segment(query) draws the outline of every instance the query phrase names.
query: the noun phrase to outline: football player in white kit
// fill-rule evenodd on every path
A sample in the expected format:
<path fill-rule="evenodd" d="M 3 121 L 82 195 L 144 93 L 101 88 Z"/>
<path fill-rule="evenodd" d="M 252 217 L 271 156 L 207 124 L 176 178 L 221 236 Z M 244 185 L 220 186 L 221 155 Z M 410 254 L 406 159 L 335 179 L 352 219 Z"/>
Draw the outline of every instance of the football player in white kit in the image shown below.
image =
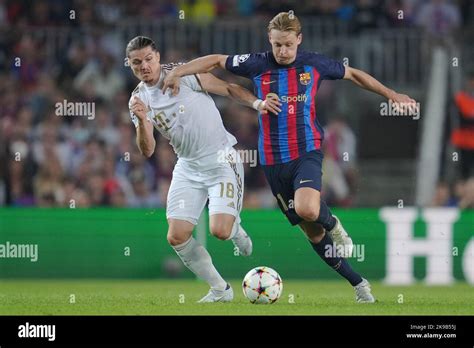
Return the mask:
<path fill-rule="evenodd" d="M 166 213 L 169 227 L 167 237 L 169 243 L 187 267 L 194 273 L 210 285 L 210 292 L 198 302 L 227 302 L 233 300 L 233 290 L 217 271 L 207 250 L 193 238 L 192 232 L 207 201 L 209 199 L 210 230 L 213 235 L 222 240 L 231 240 L 244 257 L 252 253 L 252 241 L 240 224 L 240 213 L 242 206 L 244 183 L 244 173 L 242 164 L 238 154 L 233 147 L 238 142 L 224 127 L 220 114 L 213 100 L 207 92 L 231 97 L 245 105 L 276 113 L 278 109 L 277 102 L 261 101 L 247 90 L 237 85 L 225 82 L 208 73 L 188 76 L 181 79 L 181 93 L 176 96 L 165 94 L 160 88 L 166 75 L 176 64 L 160 65 L 160 55 L 153 40 L 141 35 L 131 40 L 126 47 L 127 58 L 134 75 L 141 81 L 132 93 L 129 103 L 131 118 L 136 128 L 136 136 L 137 144 L 142 154 L 149 157 L 153 154 L 155 147 L 153 132 L 154 127 L 169 141 L 178 157 L 168 194 Z"/>

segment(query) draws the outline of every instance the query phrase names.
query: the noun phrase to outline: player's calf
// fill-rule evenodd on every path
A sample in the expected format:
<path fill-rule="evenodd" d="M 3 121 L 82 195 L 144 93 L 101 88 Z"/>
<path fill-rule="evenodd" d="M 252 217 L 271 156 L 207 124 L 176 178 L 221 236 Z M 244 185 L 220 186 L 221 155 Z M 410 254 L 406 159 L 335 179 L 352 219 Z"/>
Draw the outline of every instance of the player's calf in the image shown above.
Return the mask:
<path fill-rule="evenodd" d="M 336 216 L 332 214 L 328 206 L 320 197 L 320 191 L 307 187 L 302 187 L 295 191 L 295 212 L 306 222 L 313 222 L 322 225 L 336 245 L 345 247 L 343 257 L 351 257 L 353 246 L 352 240 Z M 309 236 L 307 237 L 314 243 L 318 243 L 320 238 L 321 237 L 315 236 L 315 241 Z"/>
<path fill-rule="evenodd" d="M 168 241 L 186 267 L 187 267 L 196 275 L 208 283 L 212 290 L 219 291 L 226 289 L 227 283 L 220 275 L 215 268 L 212 262 L 212 258 L 206 249 L 196 240 L 192 236 L 194 225 L 187 221 L 175 219 L 169 219 Z"/>
<path fill-rule="evenodd" d="M 331 267 L 338 273 L 345 278 L 350 282 L 353 287 L 361 283 L 363 279 L 360 275 L 353 270 L 349 263 L 345 259 L 333 252 L 334 248 L 333 240 L 331 238 L 328 233 L 324 233 L 322 239 L 317 243 L 313 243 L 310 239 L 310 244 L 315 251 L 321 258 L 323 261 Z"/>
<path fill-rule="evenodd" d="M 312 222 L 311 222 L 304 221 L 299 224 L 299 226 L 305 234 L 311 243 L 315 244 L 319 243 L 324 236 L 325 232 L 324 228 L 320 224 Z"/>
<path fill-rule="evenodd" d="M 245 231 L 236 220 L 234 216 L 229 214 L 216 214 L 211 216 L 210 226 L 211 234 L 212 234 L 219 239 L 224 240 L 231 240 L 238 249 L 240 255 L 245 256 L 251 255 L 253 248 L 252 242 L 250 238 Z"/>

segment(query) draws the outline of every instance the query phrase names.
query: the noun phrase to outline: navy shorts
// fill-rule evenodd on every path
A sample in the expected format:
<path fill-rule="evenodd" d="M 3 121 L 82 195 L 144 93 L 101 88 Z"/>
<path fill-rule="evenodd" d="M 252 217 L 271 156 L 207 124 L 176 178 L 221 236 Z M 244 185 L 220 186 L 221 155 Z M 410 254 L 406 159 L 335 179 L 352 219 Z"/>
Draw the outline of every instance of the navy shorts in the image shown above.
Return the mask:
<path fill-rule="evenodd" d="M 296 225 L 304 220 L 297 215 L 294 206 L 294 194 L 297 189 L 303 187 L 310 187 L 321 192 L 322 178 L 322 169 L 323 153 L 319 150 L 313 150 L 292 161 L 286 163 L 273 165 L 266 165 L 262 166 L 264 172 L 273 194 L 276 198 L 280 208 L 292 225 Z"/>

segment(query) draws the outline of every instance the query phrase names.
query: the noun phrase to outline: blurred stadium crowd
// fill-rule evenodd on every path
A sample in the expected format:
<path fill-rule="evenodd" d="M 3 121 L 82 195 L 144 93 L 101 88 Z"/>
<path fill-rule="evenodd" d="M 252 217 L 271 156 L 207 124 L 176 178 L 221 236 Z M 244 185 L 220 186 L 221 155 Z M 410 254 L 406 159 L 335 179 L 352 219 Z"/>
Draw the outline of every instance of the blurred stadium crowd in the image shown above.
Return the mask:
<path fill-rule="evenodd" d="M 167 1 L 138 0 L 132 1 L 108 0 L 84 1 L 76 0 L 23 1 L 0 0 L 0 206 L 69 206 L 164 207 L 176 157 L 164 137 L 158 136 L 155 154 L 149 159 L 141 156 L 135 143 L 135 131 L 130 119 L 127 106 L 129 97 L 137 82 L 117 53 L 124 55 L 124 47 L 112 47 L 103 38 L 126 18 L 137 18 L 142 21 L 158 20 L 165 17 L 176 18 L 183 9 L 187 19 L 203 23 L 230 18 L 246 21 L 247 16 L 261 18 L 262 25 L 279 11 L 296 10 L 299 16 L 324 16 L 351 23 L 353 36 L 364 30 L 399 26 L 401 22 L 396 18 L 399 8 L 405 12 L 404 26 L 421 27 L 434 35 L 453 32 L 466 24 L 472 11 L 471 1 L 413 0 L 377 1 L 373 0 L 345 1 L 341 0 L 321 1 L 223 0 Z M 330 205 L 352 206 L 357 184 L 357 142 L 355 133 L 343 117 L 330 117 L 326 126 L 324 195 Z M 255 111 L 237 105 L 223 98 L 215 98 L 227 129 L 237 137 L 241 149 L 256 149 L 258 124 Z M 84 40 L 70 42 L 60 57 L 49 55 L 43 42 L 29 34 L 39 28 L 59 30 L 65 26 L 85 33 Z M 275 204 L 260 168 L 246 165 L 246 189 L 244 207 L 270 207 Z M 461 196 L 469 186 L 474 208 L 474 185 L 472 177 L 451 189 L 448 184 L 440 184 L 435 205 L 455 205 L 466 199 Z M 94 117 L 75 117 L 57 116 L 56 102 L 75 101 L 94 103 Z M 185 60 L 195 56 L 196 52 L 167 51 L 162 54 L 162 62 Z M 321 110 L 330 108 L 336 99 L 321 100 Z M 344 160 L 344 153 L 354 154 L 349 162 Z M 433 11 L 434 4 L 442 4 L 439 11 Z M 474 113 L 472 109 L 467 112 L 472 119 Z M 71 8 L 76 12 L 71 21 Z M 474 99 L 474 88 L 469 95 Z"/>

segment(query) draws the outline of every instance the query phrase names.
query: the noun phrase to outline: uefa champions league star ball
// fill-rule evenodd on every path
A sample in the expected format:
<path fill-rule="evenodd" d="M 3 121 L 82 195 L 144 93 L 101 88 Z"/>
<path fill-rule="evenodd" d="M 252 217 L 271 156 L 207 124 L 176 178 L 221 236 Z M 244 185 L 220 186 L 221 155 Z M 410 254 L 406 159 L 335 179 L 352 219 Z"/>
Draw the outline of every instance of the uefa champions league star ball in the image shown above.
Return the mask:
<path fill-rule="evenodd" d="M 270 304 L 276 302 L 281 296 L 283 288 L 283 283 L 281 277 L 274 269 L 264 266 L 260 266 L 249 271 L 244 278 L 242 285 L 245 297 L 252 303 L 257 304 Z"/>

